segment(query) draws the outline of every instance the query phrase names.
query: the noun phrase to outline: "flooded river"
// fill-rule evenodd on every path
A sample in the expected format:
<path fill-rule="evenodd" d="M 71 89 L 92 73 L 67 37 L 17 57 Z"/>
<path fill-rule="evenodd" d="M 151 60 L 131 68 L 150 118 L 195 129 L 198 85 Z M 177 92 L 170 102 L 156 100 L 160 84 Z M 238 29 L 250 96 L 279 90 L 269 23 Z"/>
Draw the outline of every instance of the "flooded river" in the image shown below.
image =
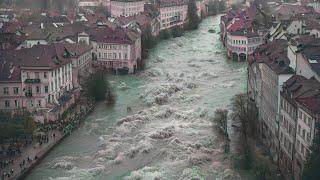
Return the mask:
<path fill-rule="evenodd" d="M 114 106 L 106 107 L 103 103 L 98 104 L 94 112 L 88 116 L 83 124 L 52 151 L 48 155 L 31 173 L 27 178 L 28 180 L 53 179 L 57 180 L 68 179 L 136 179 L 149 180 L 158 179 L 162 180 L 203 179 L 238 179 L 238 175 L 233 171 L 222 150 L 222 144 L 217 137 L 211 121 L 215 109 L 227 107 L 233 95 L 245 91 L 246 73 L 246 67 L 245 63 L 231 61 L 226 58 L 225 51 L 220 41 L 218 33 L 208 33 L 209 28 L 219 31 L 219 17 L 210 17 L 203 20 L 198 30 L 185 33 L 182 37 L 174 38 L 160 42 L 150 53 L 148 60 L 148 68 L 139 74 L 124 76 L 109 76 L 109 80 L 114 88 L 117 96 L 117 101 Z M 129 113 L 127 107 L 132 109 Z"/>

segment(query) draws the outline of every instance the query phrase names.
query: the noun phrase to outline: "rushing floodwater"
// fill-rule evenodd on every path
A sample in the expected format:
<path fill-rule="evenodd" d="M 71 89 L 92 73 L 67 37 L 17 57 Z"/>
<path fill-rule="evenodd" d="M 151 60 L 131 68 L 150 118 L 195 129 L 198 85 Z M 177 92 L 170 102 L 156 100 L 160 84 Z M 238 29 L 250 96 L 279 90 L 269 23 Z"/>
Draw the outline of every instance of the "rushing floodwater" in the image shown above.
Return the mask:
<path fill-rule="evenodd" d="M 87 119 L 78 130 L 68 137 L 49 154 L 32 172 L 27 179 L 86 179 L 175 179 L 238 179 L 238 175 L 230 169 L 230 163 L 226 161 L 221 148 L 222 144 L 216 136 L 210 120 L 216 108 L 225 107 L 229 104 L 233 95 L 245 90 L 245 76 L 246 68 L 244 63 L 233 62 L 226 59 L 225 51 L 219 40 L 219 34 L 207 32 L 212 28 L 219 32 L 219 17 L 209 17 L 201 23 L 199 30 L 185 33 L 183 37 L 162 41 L 151 51 L 147 70 L 138 75 L 118 76 L 109 77 L 117 95 L 117 103 L 111 107 L 107 107 L 102 103 L 97 105 L 96 109 Z M 127 107 L 131 107 L 132 111 L 127 113 Z"/>

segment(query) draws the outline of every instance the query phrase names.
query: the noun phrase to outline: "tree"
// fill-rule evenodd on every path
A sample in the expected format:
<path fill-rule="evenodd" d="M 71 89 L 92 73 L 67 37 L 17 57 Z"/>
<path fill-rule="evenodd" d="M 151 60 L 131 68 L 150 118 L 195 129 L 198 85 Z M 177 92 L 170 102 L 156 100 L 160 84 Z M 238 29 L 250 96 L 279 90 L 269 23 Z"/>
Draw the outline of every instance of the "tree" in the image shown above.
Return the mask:
<path fill-rule="evenodd" d="M 303 170 L 302 177 L 303 180 L 319 180 L 320 178 L 320 173 L 319 169 L 320 165 L 320 124 L 318 123 L 316 123 L 316 132 L 314 138 L 313 143 L 310 149 L 311 151 L 312 152 L 308 155 L 307 160 L 305 164 L 305 166 Z"/>
<path fill-rule="evenodd" d="M 272 166 L 270 162 L 266 159 L 262 157 L 260 157 L 254 162 L 252 170 L 255 178 L 257 180 L 267 180 L 267 178 L 271 176 L 271 172 L 270 167 Z M 273 177 L 272 179 L 274 179 Z"/>
<path fill-rule="evenodd" d="M 165 40 L 165 39 L 169 39 L 170 37 L 170 32 L 166 29 L 162 30 L 161 30 L 159 34 L 159 38 Z"/>
<path fill-rule="evenodd" d="M 177 37 L 181 37 L 182 36 L 184 32 L 182 28 L 180 27 L 175 27 L 171 29 L 171 33 L 172 37 L 175 37 L 173 38 Z"/>
<path fill-rule="evenodd" d="M 114 95 L 113 95 L 111 87 L 107 80 L 105 78 L 103 71 L 97 71 L 89 76 L 85 81 L 84 85 L 84 89 L 88 96 L 91 98 L 95 99 L 96 101 L 100 101 L 105 100 L 108 102 L 114 102 Z"/>
<path fill-rule="evenodd" d="M 257 122 L 257 109 L 255 105 L 252 101 L 251 102 L 246 94 L 236 94 L 232 100 L 232 111 L 233 109 L 232 115 L 233 119 L 240 122 L 240 136 L 240 149 L 242 156 L 241 161 L 242 167 L 246 169 L 250 169 L 252 164 L 253 156 L 252 152 L 253 154 L 251 139 L 248 138 L 250 138 L 254 139 L 256 136 Z"/>
<path fill-rule="evenodd" d="M 189 0 L 188 7 L 188 25 L 186 29 L 191 30 L 197 29 L 199 25 L 200 21 L 200 19 L 197 13 L 197 8 L 195 0 Z"/>
<path fill-rule="evenodd" d="M 35 123 L 30 113 L 26 111 L 19 111 L 12 114 L 13 113 L 4 112 L 0 112 L 0 142 L 2 142 L 8 139 L 12 138 L 16 138 L 22 135 L 28 134 L 32 134 L 36 127 Z"/>
<path fill-rule="evenodd" d="M 228 138 L 227 124 L 228 110 L 224 109 L 217 109 L 215 112 L 214 118 L 213 120 L 217 125 L 217 126 L 226 137 Z"/>

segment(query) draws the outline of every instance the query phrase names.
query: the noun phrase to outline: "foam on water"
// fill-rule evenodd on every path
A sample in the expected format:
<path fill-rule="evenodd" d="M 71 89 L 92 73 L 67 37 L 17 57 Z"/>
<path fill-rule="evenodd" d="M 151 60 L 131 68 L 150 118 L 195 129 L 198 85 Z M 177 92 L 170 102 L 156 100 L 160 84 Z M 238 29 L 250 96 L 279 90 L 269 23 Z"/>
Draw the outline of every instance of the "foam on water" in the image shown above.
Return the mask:
<path fill-rule="evenodd" d="M 57 173 L 56 177 L 63 179 L 112 179 L 167 180 L 176 179 L 180 180 L 191 179 L 240 179 L 237 173 L 230 169 L 230 163 L 226 160 L 222 147 L 223 143 L 218 139 L 215 131 L 212 127 L 212 115 L 216 107 L 225 107 L 234 94 L 242 91 L 243 87 L 242 83 L 245 77 L 245 68 L 238 63 L 234 64 L 226 61 L 223 49 L 218 39 L 220 35 L 208 33 L 209 28 L 219 28 L 219 17 L 213 17 L 203 21 L 199 31 L 188 32 L 185 36 L 161 42 L 150 54 L 148 68 L 138 76 L 147 80 L 145 84 L 138 86 L 134 84 L 132 79 L 122 76 L 112 79 L 111 85 L 118 88 L 118 101 L 105 117 L 93 117 L 81 131 L 85 131 L 92 135 L 97 135 L 96 140 L 91 145 L 97 148 L 86 152 L 86 156 L 79 156 L 75 159 L 62 158 L 56 157 L 51 166 L 51 171 L 64 173 Z M 123 111 L 127 106 L 134 107 L 132 112 Z M 107 123 L 111 119 L 115 122 L 111 125 Z M 99 112 L 106 111 L 104 106 Z M 71 150 L 68 155 L 73 155 Z"/>

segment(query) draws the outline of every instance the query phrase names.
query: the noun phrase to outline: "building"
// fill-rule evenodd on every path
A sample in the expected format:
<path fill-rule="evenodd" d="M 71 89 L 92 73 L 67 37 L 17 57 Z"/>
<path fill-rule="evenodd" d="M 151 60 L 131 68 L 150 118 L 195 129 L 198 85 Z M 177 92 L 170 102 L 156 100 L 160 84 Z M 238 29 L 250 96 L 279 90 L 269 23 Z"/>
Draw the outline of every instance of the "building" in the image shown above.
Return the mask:
<path fill-rule="evenodd" d="M 159 35 L 160 29 L 160 22 L 157 16 L 155 17 L 152 16 L 152 15 L 144 13 L 134 16 L 122 17 L 117 18 L 117 20 L 120 26 L 121 26 L 124 28 L 139 26 L 137 27 L 140 28 L 143 34 L 145 33 L 149 33 L 146 31 L 150 31 L 151 35 L 155 37 Z"/>
<path fill-rule="evenodd" d="M 88 33 L 90 37 L 90 42 L 92 43 L 97 61 L 95 61 L 95 64 L 101 67 L 111 70 L 115 70 L 116 72 L 124 70 L 130 73 L 134 73 L 141 59 L 141 33 L 133 31 L 127 28 L 123 28 L 119 27 L 112 28 L 107 26 L 98 26 L 91 29 Z"/>
<path fill-rule="evenodd" d="M 50 34 L 43 30 L 38 30 L 30 34 L 26 34 L 26 38 L 25 39 L 17 49 L 26 48 L 30 48 L 34 46 L 35 45 L 39 45 L 39 44 L 43 45 L 47 45 L 49 41 Z"/>
<path fill-rule="evenodd" d="M 249 59 L 248 80 L 248 93 L 250 97 L 257 105 L 259 112 L 259 118 L 260 130 L 263 142 L 270 152 L 271 155 L 276 162 L 278 160 L 279 144 L 278 134 L 279 132 L 280 99 L 280 94 L 284 82 L 288 80 L 294 73 L 293 69 L 289 66 L 290 60 L 286 57 L 287 47 L 287 41 L 283 40 L 276 40 L 270 43 L 262 45 L 256 49 Z"/>
<path fill-rule="evenodd" d="M 111 15 L 115 17 L 125 16 L 125 17 L 129 16 L 133 16 L 141 13 L 144 12 L 144 7 L 145 1 L 143 0 L 111 0 L 110 3 Z"/>
<path fill-rule="evenodd" d="M 275 9 L 274 18 L 275 16 L 276 20 L 287 20 L 295 16 L 300 16 L 304 14 L 311 14 L 313 13 L 313 9 L 312 8 L 308 8 L 305 6 L 297 4 L 283 3 L 280 6 Z"/>
<path fill-rule="evenodd" d="M 1 91 L 0 102 L 0 109 L 2 110 L 11 111 L 16 109 L 23 108 L 33 113 L 35 121 L 44 123 L 45 122 L 58 120 L 63 112 L 67 109 L 74 103 L 75 99 L 74 93 L 75 89 L 74 84 L 77 79 L 73 79 L 73 68 L 72 63 L 82 61 L 81 65 L 75 66 L 75 68 L 84 66 L 84 62 L 87 62 L 89 58 L 88 55 L 91 51 L 91 47 L 83 44 L 53 44 L 49 45 L 36 45 L 31 48 L 2 52 L 0 56 L 1 68 L 0 75 L 1 73 L 0 86 Z"/>
<path fill-rule="evenodd" d="M 82 8 L 87 7 L 92 7 L 90 8 L 94 7 L 98 7 L 101 3 L 100 4 L 99 0 L 81 0 L 78 2 L 78 6 Z"/>
<path fill-rule="evenodd" d="M 313 82 L 315 87 L 306 92 L 302 95 L 297 98 L 296 97 L 298 115 L 297 124 L 296 142 L 295 151 L 294 172 L 294 176 L 296 180 L 301 180 L 304 164 L 309 153 L 311 153 L 310 148 L 313 142 L 314 137 L 316 133 L 320 129 L 316 129 L 316 123 L 319 123 L 320 117 L 320 100 L 319 83 Z"/>
<path fill-rule="evenodd" d="M 313 78 L 308 79 L 300 75 L 294 75 L 284 83 L 282 92 L 281 93 L 281 103 L 280 126 L 279 136 L 280 140 L 280 147 L 279 158 L 280 156 L 279 166 L 282 173 L 288 179 L 300 180 L 304 164 L 307 156 L 310 152 L 310 147 L 312 144 L 315 132 L 315 124 L 319 119 L 319 106 L 320 100 L 319 95 L 320 83 Z"/>
<path fill-rule="evenodd" d="M 305 35 L 307 36 L 301 36 L 291 40 L 289 44 L 288 53 L 287 53 L 290 60 L 290 66 L 295 70 L 296 74 L 304 76 L 304 77 L 309 78 L 313 77 L 319 81 L 320 81 L 320 59 L 318 58 L 320 54 L 319 52 L 320 48 L 320 40 L 319 38 L 315 38 L 315 36 L 309 36 Z"/>
<path fill-rule="evenodd" d="M 281 95 L 280 128 L 279 134 L 280 144 L 280 151 L 279 158 L 280 156 L 279 166 L 282 173 L 288 179 L 292 179 L 294 174 L 294 169 L 295 153 L 301 153 L 301 147 L 296 147 L 296 144 L 304 144 L 303 147 L 308 147 L 307 145 L 311 143 L 311 133 L 310 128 L 306 128 L 309 126 L 312 126 L 309 121 L 309 119 L 306 119 L 307 124 L 305 126 L 298 122 L 298 118 L 302 120 L 302 112 L 298 110 L 298 104 L 297 100 L 301 97 L 306 93 L 313 91 L 320 88 L 320 83 L 313 79 L 308 79 L 302 76 L 298 75 L 294 75 L 284 83 L 282 93 L 281 91 Z M 301 137 L 309 142 L 302 143 Z"/>
<path fill-rule="evenodd" d="M 242 61 L 247 60 L 247 56 L 252 54 L 256 48 L 258 48 L 264 41 L 264 32 L 262 31 L 243 31 L 239 30 L 241 31 L 232 31 L 227 33 L 227 39 L 226 44 L 227 52 L 229 57 L 232 57 L 233 60 Z"/>
<path fill-rule="evenodd" d="M 178 26 L 183 26 L 187 21 L 188 5 L 188 1 L 186 0 L 159 0 L 156 2 L 156 6 L 161 14 L 159 14 L 160 18 L 160 28 L 161 30 L 168 29 Z"/>
<path fill-rule="evenodd" d="M 227 55 L 234 60 L 247 60 L 248 56 L 250 56 L 254 51 L 260 45 L 264 43 L 264 39 L 267 32 L 263 25 L 256 26 L 254 22 L 255 17 L 258 15 L 258 12 L 255 4 L 250 4 L 252 5 L 244 10 L 238 11 L 231 10 L 225 15 L 221 17 L 220 26 L 221 34 L 221 38 L 227 50 Z"/>

